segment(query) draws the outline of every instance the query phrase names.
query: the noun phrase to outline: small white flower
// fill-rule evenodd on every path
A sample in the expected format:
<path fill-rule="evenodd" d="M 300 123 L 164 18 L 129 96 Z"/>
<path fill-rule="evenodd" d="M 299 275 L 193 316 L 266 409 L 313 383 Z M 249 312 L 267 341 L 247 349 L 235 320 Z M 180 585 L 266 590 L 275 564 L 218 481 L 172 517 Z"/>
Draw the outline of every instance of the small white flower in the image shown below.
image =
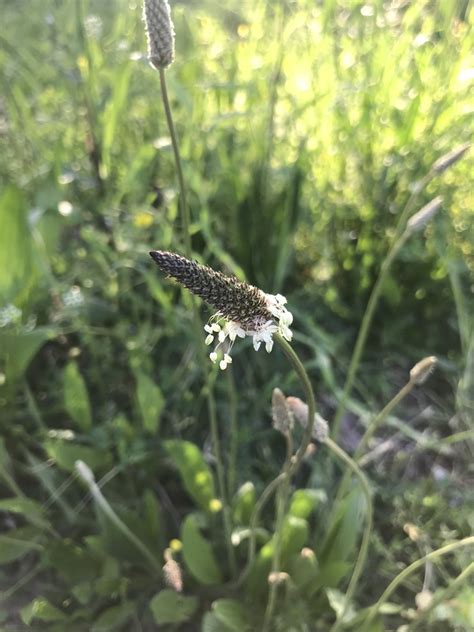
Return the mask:
<path fill-rule="evenodd" d="M 232 361 L 230 353 L 235 340 L 239 338 L 251 337 L 254 349 L 258 351 L 263 343 L 267 352 L 271 352 L 274 344 L 273 336 L 276 332 L 290 342 L 292 338 L 292 332 L 290 328 L 293 321 L 293 315 L 285 307 L 287 300 L 282 294 L 272 295 L 262 293 L 265 298 L 268 310 L 273 318 L 264 322 L 256 320 L 254 325 L 244 327 L 239 321 L 225 320 L 219 312 L 214 315 L 204 329 L 208 335 L 205 340 L 206 344 L 210 346 L 217 334 L 218 341 L 214 350 L 209 356 L 212 362 L 216 363 L 220 355 L 219 366 L 221 370 L 225 370 Z"/>

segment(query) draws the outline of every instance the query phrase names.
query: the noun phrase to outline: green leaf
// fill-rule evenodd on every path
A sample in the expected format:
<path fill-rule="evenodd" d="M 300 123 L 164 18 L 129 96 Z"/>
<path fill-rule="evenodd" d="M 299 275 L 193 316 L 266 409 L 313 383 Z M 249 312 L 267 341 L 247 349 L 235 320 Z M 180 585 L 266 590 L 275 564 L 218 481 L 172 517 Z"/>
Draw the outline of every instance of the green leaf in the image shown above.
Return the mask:
<path fill-rule="evenodd" d="M 0 294 L 3 304 L 12 303 L 18 306 L 27 302 L 30 297 L 30 293 L 38 278 L 40 267 L 38 263 L 34 243 L 29 229 L 26 201 L 22 192 L 14 186 L 7 186 L 0 198 Z"/>
<path fill-rule="evenodd" d="M 256 498 L 255 488 L 253 482 L 245 482 L 237 491 L 232 502 L 233 518 L 235 524 L 247 525 L 249 524 L 251 515 L 255 506 Z"/>
<path fill-rule="evenodd" d="M 117 630 L 129 620 L 136 610 L 136 606 L 135 602 L 125 602 L 119 605 L 110 607 L 102 612 L 90 629 L 93 632 L 105 632 Z"/>
<path fill-rule="evenodd" d="M 34 551 L 42 552 L 43 546 L 35 542 L 34 539 L 38 539 L 41 534 L 33 527 L 28 526 L 10 530 L 8 532 L 0 534 L 0 564 L 5 564 L 20 558 L 27 553 Z"/>
<path fill-rule="evenodd" d="M 70 362 L 66 367 L 64 371 L 64 401 L 66 410 L 82 431 L 86 432 L 92 426 L 92 416 L 89 398 L 86 386 L 83 378 L 75 362 Z"/>
<path fill-rule="evenodd" d="M 307 542 L 309 530 L 308 524 L 306 520 L 289 515 L 287 515 L 283 524 L 281 540 L 281 568 L 285 569 L 291 557 L 295 554 L 300 552 Z M 267 590 L 267 578 L 270 571 L 275 545 L 276 536 L 274 535 L 260 550 L 250 576 L 249 581 L 249 591 L 261 594 Z"/>
<path fill-rule="evenodd" d="M 79 583 L 86 580 L 91 581 L 99 575 L 101 567 L 101 562 L 100 558 L 87 549 L 79 546 L 68 540 L 54 540 L 48 546 L 46 556 L 50 565 L 54 568 L 71 584 Z"/>
<path fill-rule="evenodd" d="M 204 459 L 201 452 L 197 446 L 190 442 L 181 440 L 169 440 L 164 442 L 164 447 L 179 472 L 186 490 L 202 509 L 209 511 L 210 503 L 215 497 L 215 493 L 214 482 L 211 471 Z"/>
<path fill-rule="evenodd" d="M 202 584 L 218 584 L 222 582 L 222 576 L 213 553 L 211 545 L 202 535 L 198 526 L 195 514 L 191 514 L 186 517 L 182 526 L 182 529 L 183 559 L 191 574 Z"/>
<path fill-rule="evenodd" d="M 292 497 L 288 513 L 293 516 L 306 519 L 316 508 L 319 502 L 324 502 L 326 499 L 326 493 L 322 490 L 308 489 L 300 489 L 295 491 Z"/>
<path fill-rule="evenodd" d="M 28 605 L 21 609 L 20 614 L 22 620 L 26 625 L 30 625 L 31 622 L 36 619 L 45 622 L 51 622 L 64 621 L 68 619 L 67 615 L 51 604 L 48 600 L 43 597 L 39 597 L 35 599 Z"/>
<path fill-rule="evenodd" d="M 74 472 L 75 461 L 79 460 L 83 461 L 95 472 L 102 469 L 109 469 L 112 465 L 112 457 L 110 453 L 94 448 L 63 440 L 46 440 L 44 445 L 49 457 L 54 459 L 58 466 L 62 469 L 68 472 Z"/>
<path fill-rule="evenodd" d="M 5 366 L 5 372 L 7 380 L 11 382 L 17 380 L 23 376 L 33 358 L 46 341 L 53 337 L 56 334 L 52 328 L 41 327 L 26 333 L 20 333 L 16 334 L 7 332 L 0 332 L 0 357 L 3 361 Z"/>
<path fill-rule="evenodd" d="M 333 524 L 329 527 L 328 536 L 319 556 L 322 572 L 326 565 L 330 565 L 336 562 L 345 562 L 354 553 L 366 511 L 366 505 L 365 498 L 362 493 L 361 489 L 357 487 L 342 501 L 335 517 Z"/>
<path fill-rule="evenodd" d="M 164 404 L 164 398 L 160 389 L 149 376 L 140 372 L 136 372 L 137 390 L 137 398 L 145 429 L 152 433 L 157 433 L 159 427 L 160 417 Z"/>
<path fill-rule="evenodd" d="M 165 589 L 154 596 L 150 602 L 150 608 L 152 612 L 154 621 L 157 625 L 174 624 L 179 624 L 189 620 L 197 609 L 198 605 L 198 601 L 197 597 L 191 596 L 184 596 L 170 589 Z"/>
<path fill-rule="evenodd" d="M 227 626 L 220 620 L 219 620 L 215 614 L 211 612 L 206 612 L 202 620 L 201 628 L 201 632 L 232 632 L 232 629 Z"/>
<path fill-rule="evenodd" d="M 212 610 L 216 618 L 230 630 L 233 632 L 245 632 L 245 630 L 249 630 L 248 611 L 246 607 L 240 602 L 235 599 L 223 598 L 213 602 L 212 606 Z"/>
<path fill-rule="evenodd" d="M 49 523 L 44 519 L 41 505 L 35 501 L 27 498 L 14 497 L 0 500 L 0 511 L 7 511 L 21 514 L 33 524 L 38 527 L 47 528 Z"/>

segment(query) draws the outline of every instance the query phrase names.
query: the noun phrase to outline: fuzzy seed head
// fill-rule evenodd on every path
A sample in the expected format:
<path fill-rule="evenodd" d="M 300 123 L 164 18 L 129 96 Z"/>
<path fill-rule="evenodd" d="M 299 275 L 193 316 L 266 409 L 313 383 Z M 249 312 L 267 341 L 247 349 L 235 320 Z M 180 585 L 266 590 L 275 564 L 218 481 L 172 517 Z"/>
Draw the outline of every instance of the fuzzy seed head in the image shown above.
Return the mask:
<path fill-rule="evenodd" d="M 253 286 L 239 281 L 234 277 L 229 277 L 208 267 L 199 264 L 174 253 L 159 251 L 151 251 L 150 255 L 161 269 L 167 274 L 217 310 L 224 317 L 229 320 L 238 322 L 244 327 L 253 328 L 272 320 L 272 315 L 267 307 L 264 293 Z"/>
<path fill-rule="evenodd" d="M 410 235 L 424 228 L 429 221 L 434 217 L 441 207 L 443 200 L 442 196 L 438 196 L 432 200 L 410 218 L 407 224 L 407 230 Z"/>
<path fill-rule="evenodd" d="M 151 65 L 157 69 L 168 67 L 174 61 L 174 27 L 171 18 L 170 7 L 167 0 L 144 0 L 143 13 L 148 44 L 148 58 Z"/>
<path fill-rule="evenodd" d="M 410 381 L 418 385 L 424 383 L 434 369 L 438 361 L 435 356 L 430 356 L 423 359 L 414 366 L 410 371 Z"/>
<path fill-rule="evenodd" d="M 467 142 L 442 156 L 437 160 L 435 162 L 432 167 L 432 172 L 440 174 L 447 170 L 451 166 L 460 160 L 470 147 L 471 143 Z"/>
<path fill-rule="evenodd" d="M 306 428 L 308 421 L 308 405 L 298 397 L 287 397 L 286 400 L 287 405 L 295 420 L 304 428 Z M 322 416 L 317 413 L 315 413 L 312 432 L 312 439 L 321 443 L 325 442 L 329 434 L 328 423 Z"/>

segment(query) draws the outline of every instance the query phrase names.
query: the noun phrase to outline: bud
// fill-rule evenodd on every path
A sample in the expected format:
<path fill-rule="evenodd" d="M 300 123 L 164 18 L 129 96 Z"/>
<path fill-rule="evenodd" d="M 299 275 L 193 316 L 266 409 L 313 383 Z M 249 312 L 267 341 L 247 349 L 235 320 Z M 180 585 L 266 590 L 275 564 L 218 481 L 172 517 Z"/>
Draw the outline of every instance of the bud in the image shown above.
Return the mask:
<path fill-rule="evenodd" d="M 306 428 L 308 420 L 308 408 L 307 404 L 297 397 L 287 397 L 286 401 L 289 409 L 298 423 L 304 428 Z M 328 436 L 329 431 L 328 428 L 328 423 L 322 416 L 317 413 L 315 413 L 312 432 L 312 438 L 320 443 L 324 443 Z"/>
<path fill-rule="evenodd" d="M 467 152 L 471 145 L 471 143 L 467 142 L 437 159 L 432 166 L 431 171 L 434 173 L 441 174 L 463 157 L 463 155 Z"/>
<path fill-rule="evenodd" d="M 86 484 L 90 486 L 95 484 L 95 479 L 94 475 L 92 471 L 87 464 L 80 460 L 76 460 L 75 463 L 75 469 L 77 473 L 80 477 Z"/>
<path fill-rule="evenodd" d="M 285 584 L 289 581 L 290 577 L 288 573 L 284 572 L 271 572 L 268 577 L 268 583 L 271 584 L 275 584 L 280 585 Z"/>
<path fill-rule="evenodd" d="M 410 381 L 416 384 L 423 384 L 432 372 L 438 361 L 435 356 L 430 356 L 423 359 L 414 366 L 410 371 Z"/>
<path fill-rule="evenodd" d="M 286 435 L 291 431 L 293 424 L 293 420 L 284 395 L 279 388 L 274 388 L 272 395 L 272 413 L 273 427 L 278 431 L 285 435 Z"/>
<path fill-rule="evenodd" d="M 143 10 L 143 14 L 148 43 L 148 58 L 151 65 L 156 69 L 165 68 L 173 62 L 174 58 L 174 29 L 171 17 L 169 4 L 167 0 L 144 0 Z"/>
<path fill-rule="evenodd" d="M 442 196 L 438 196 L 432 200 L 410 218 L 407 224 L 407 231 L 411 234 L 420 230 L 433 218 L 440 208 L 443 200 Z"/>
<path fill-rule="evenodd" d="M 163 567 L 163 574 L 166 584 L 177 592 L 182 592 L 183 586 L 182 576 L 181 569 L 178 563 L 173 558 L 172 554 L 172 550 L 169 548 L 164 551 L 165 564 Z"/>

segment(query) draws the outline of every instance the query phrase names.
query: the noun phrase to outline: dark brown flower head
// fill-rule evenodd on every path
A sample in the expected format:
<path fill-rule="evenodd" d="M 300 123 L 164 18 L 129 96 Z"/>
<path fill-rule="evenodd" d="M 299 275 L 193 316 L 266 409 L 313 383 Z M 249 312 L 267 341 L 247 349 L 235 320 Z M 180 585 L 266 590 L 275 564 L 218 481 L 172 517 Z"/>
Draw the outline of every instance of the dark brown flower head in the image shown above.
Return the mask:
<path fill-rule="evenodd" d="M 272 315 L 267 306 L 266 295 L 259 289 L 246 283 L 238 281 L 235 277 L 229 277 L 220 272 L 194 262 L 174 253 L 159 251 L 151 251 L 150 255 L 163 271 L 217 310 L 226 319 L 240 323 L 243 328 L 253 329 L 273 319 Z"/>
<path fill-rule="evenodd" d="M 174 30 L 170 12 L 170 7 L 167 0 L 144 0 L 143 9 L 143 13 L 148 42 L 148 58 L 151 65 L 157 69 L 169 66 L 174 61 Z"/>

